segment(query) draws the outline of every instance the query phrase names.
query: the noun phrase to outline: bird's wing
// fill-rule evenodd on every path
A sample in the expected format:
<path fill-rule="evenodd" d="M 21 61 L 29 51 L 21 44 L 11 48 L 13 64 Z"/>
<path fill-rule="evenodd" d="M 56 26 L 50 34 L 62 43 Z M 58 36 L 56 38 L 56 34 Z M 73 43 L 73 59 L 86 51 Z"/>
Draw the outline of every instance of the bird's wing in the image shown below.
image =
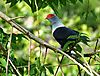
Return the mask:
<path fill-rule="evenodd" d="M 60 27 L 56 29 L 53 34 L 54 37 L 57 41 L 57 43 L 58 41 L 62 48 L 64 45 L 69 39 L 66 39 L 71 35 L 76 35 L 77 33 L 73 30 L 70 29 L 66 27 Z"/>

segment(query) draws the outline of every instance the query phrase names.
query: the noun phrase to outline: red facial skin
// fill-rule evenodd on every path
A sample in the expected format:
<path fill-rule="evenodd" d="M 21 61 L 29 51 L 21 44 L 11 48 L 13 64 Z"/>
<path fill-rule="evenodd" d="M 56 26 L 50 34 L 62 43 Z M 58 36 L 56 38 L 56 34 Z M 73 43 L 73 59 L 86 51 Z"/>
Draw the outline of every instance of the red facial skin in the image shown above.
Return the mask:
<path fill-rule="evenodd" d="M 47 19 L 53 18 L 55 15 L 53 14 L 48 14 L 46 18 Z"/>

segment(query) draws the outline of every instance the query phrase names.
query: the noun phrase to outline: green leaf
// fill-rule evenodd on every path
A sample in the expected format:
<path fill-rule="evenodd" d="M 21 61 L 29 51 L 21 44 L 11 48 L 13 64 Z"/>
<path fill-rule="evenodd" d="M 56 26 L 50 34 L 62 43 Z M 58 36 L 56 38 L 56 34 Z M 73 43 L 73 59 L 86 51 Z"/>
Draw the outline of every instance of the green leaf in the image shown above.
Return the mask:
<path fill-rule="evenodd" d="M 19 1 L 21 2 L 22 0 Z"/>
<path fill-rule="evenodd" d="M 40 61 L 40 57 L 36 57 L 38 58 L 35 58 L 35 63 L 40 70 L 41 65 Z"/>
<path fill-rule="evenodd" d="M 94 18 L 98 18 L 97 17 L 94 10 L 91 10 L 91 12 L 94 17 Z"/>
<path fill-rule="evenodd" d="M 38 10 L 40 10 L 41 8 L 46 7 L 44 6 L 42 7 L 43 4 L 45 4 L 45 1 L 42 1 L 42 0 L 36 0 L 36 3 L 35 0 L 31 0 L 30 6 L 32 10 L 32 12 L 36 12 L 38 7 Z M 47 5 L 46 5 L 47 6 Z"/>
<path fill-rule="evenodd" d="M 36 10 L 35 0 L 31 0 L 31 4 L 30 5 L 32 12 L 35 12 Z"/>
<path fill-rule="evenodd" d="M 16 34 L 13 34 L 12 37 L 12 43 L 15 43 L 16 45 Z"/>
<path fill-rule="evenodd" d="M 6 67 L 6 60 L 2 58 L 0 58 L 0 60 L 1 66 Z"/>
<path fill-rule="evenodd" d="M 67 50 L 70 44 L 74 44 L 76 42 L 74 41 L 67 41 L 62 50 L 63 51 Z"/>
<path fill-rule="evenodd" d="M 78 0 L 82 3 L 83 3 L 83 0 Z"/>
<path fill-rule="evenodd" d="M 82 48 L 79 44 L 75 44 L 77 45 L 74 47 L 76 47 L 76 51 L 80 52 L 81 54 Z"/>
<path fill-rule="evenodd" d="M 22 34 L 19 34 L 17 35 L 19 43 L 21 40 L 22 42 L 22 38 L 28 39 Z"/>
<path fill-rule="evenodd" d="M 13 5 L 17 5 L 15 4 L 20 0 L 7 0 L 6 3 L 11 3 L 10 7 L 15 6 Z M 22 0 L 19 1 L 21 2 Z"/>
<path fill-rule="evenodd" d="M 0 33 L 4 33 L 2 28 L 0 28 Z"/>
<path fill-rule="evenodd" d="M 66 0 L 58 0 L 61 2 L 59 3 L 65 6 L 66 4 Z"/>
<path fill-rule="evenodd" d="M 30 6 L 31 5 L 29 0 L 23 0 Z"/>
<path fill-rule="evenodd" d="M 9 34 L 7 34 L 2 30 L 4 29 L 0 28 L 0 43 L 5 50 L 7 49 L 7 46 L 9 38 Z"/>
<path fill-rule="evenodd" d="M 50 64 L 45 64 L 44 66 L 48 69 L 51 74 L 54 74 L 53 67 L 49 65 L 52 65 Z"/>
<path fill-rule="evenodd" d="M 58 5 L 58 0 L 54 0 L 53 2 L 57 7 Z"/>
<path fill-rule="evenodd" d="M 72 3 L 74 4 L 78 1 L 76 0 L 70 0 L 71 2 Z"/>
<path fill-rule="evenodd" d="M 45 65 L 41 66 L 40 71 L 40 75 L 42 76 L 46 76 L 46 68 L 43 66 Z"/>
<path fill-rule="evenodd" d="M 86 36 L 81 36 L 81 42 L 89 46 L 88 43 L 89 42 L 90 42 L 89 38 Z"/>
<path fill-rule="evenodd" d="M 47 0 L 48 5 L 55 11 L 55 14 L 58 14 L 57 8 L 59 7 L 57 6 L 52 2 L 48 1 Z"/>
<path fill-rule="evenodd" d="M 17 0 L 11 0 L 11 4 L 10 7 L 15 6 L 13 5 L 17 5 L 15 4 L 19 1 Z"/>
<path fill-rule="evenodd" d="M 12 0 L 6 0 L 6 3 L 8 3 L 12 2 Z"/>
<path fill-rule="evenodd" d="M 32 63 L 30 72 L 31 76 L 34 75 L 36 75 L 38 71 L 37 72 L 36 65 L 37 64 L 33 64 Z"/>
<path fill-rule="evenodd" d="M 40 7 L 45 8 L 47 6 L 48 6 L 46 2 L 46 0 L 45 0 L 43 1 L 42 2 L 42 6 Z"/>
<path fill-rule="evenodd" d="M 70 39 L 68 38 L 73 38 L 77 39 L 78 37 L 78 35 L 71 35 L 67 38 Z"/>

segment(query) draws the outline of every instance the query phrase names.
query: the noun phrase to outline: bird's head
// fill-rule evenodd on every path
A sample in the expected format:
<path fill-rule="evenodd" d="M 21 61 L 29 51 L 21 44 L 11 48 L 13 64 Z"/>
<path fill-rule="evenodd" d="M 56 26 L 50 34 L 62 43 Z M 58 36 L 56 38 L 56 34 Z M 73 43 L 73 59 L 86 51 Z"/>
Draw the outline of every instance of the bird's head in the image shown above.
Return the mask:
<path fill-rule="evenodd" d="M 52 31 L 53 33 L 55 29 L 59 27 L 63 27 L 64 26 L 60 19 L 54 14 L 48 14 L 46 18 L 47 19 L 51 22 L 52 26 Z"/>
<path fill-rule="evenodd" d="M 47 19 L 52 23 L 58 22 L 59 20 L 59 18 L 54 14 L 48 14 L 46 18 Z"/>

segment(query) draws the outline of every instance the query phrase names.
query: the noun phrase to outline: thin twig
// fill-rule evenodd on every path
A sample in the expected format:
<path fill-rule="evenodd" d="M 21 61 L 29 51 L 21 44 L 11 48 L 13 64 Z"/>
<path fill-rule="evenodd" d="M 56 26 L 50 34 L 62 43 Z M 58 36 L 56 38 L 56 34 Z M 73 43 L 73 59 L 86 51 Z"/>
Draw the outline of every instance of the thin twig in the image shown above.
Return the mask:
<path fill-rule="evenodd" d="M 65 59 L 64 58 L 60 60 L 59 60 L 58 53 L 56 52 L 57 53 L 56 55 L 57 55 L 57 59 L 58 59 L 59 65 L 58 65 L 58 69 L 59 69 L 59 67 L 60 67 L 60 69 L 62 73 L 62 76 L 64 76 L 64 73 L 62 69 L 62 67 L 61 64 L 63 59 Z M 63 57 L 63 56 L 62 56 Z M 60 65 L 60 66 L 59 66 Z M 57 70 L 56 71 L 57 71 Z"/>
<path fill-rule="evenodd" d="M 95 47 L 94 52 L 96 52 L 99 40 L 97 39 Z"/>
<path fill-rule="evenodd" d="M 14 65 L 10 59 L 9 58 L 9 62 L 12 66 L 19 76 L 21 76 L 21 75 Z"/>
<path fill-rule="evenodd" d="M 21 76 L 21 75 L 14 65 L 10 59 L 9 57 L 9 62 L 12 68 L 13 68 L 13 72 L 14 70 L 17 74 L 17 75 Z M 4 53 L 3 54 L 4 57 L 7 57 L 7 54 L 5 53 L 6 49 L 0 44 L 0 48 L 1 46 L 0 50 L 1 48 L 2 49 Z"/>
<path fill-rule="evenodd" d="M 74 66 L 78 64 L 62 64 L 61 66 L 63 67 L 68 66 Z M 51 67 L 56 67 L 60 64 L 56 65 L 46 65 L 46 67 L 48 67 L 53 66 Z M 19 66 L 16 68 L 27 68 L 29 66 L 25 65 L 27 66 Z M 100 64 L 95 64 L 93 65 L 90 66 L 99 65 L 100 65 Z M 44 65 L 45 65 L 45 64 L 44 63 Z"/>
<path fill-rule="evenodd" d="M 30 57 L 31 45 L 31 39 L 29 39 L 29 45 L 28 56 L 29 60 L 28 58 L 28 76 L 30 76 Z"/>
<path fill-rule="evenodd" d="M 77 65 L 79 73 L 78 71 L 78 75 L 76 76 L 80 75 L 78 76 L 81 76 L 81 70 L 79 65 Z"/>
<path fill-rule="evenodd" d="M 64 54 L 61 59 L 61 60 L 58 59 L 59 64 L 55 73 L 54 76 L 56 76 L 59 69 L 60 66 L 61 68 L 61 64 L 64 57 Z"/>
<path fill-rule="evenodd" d="M 44 57 L 44 62 L 43 62 L 45 65 L 46 55 L 47 57 L 47 52 L 48 48 L 46 46 L 46 49 Z"/>
<path fill-rule="evenodd" d="M 38 10 L 39 12 L 38 8 L 37 1 L 35 0 L 35 4 L 37 13 L 38 16 Z"/>
<path fill-rule="evenodd" d="M 92 55 L 96 54 L 97 51 L 96 51 L 99 40 L 97 38 L 96 44 L 94 50 L 94 54 L 92 54 Z M 90 64 L 92 57 L 91 55 L 90 57 L 88 63 L 89 64 Z M 95 55 L 94 59 L 96 57 Z"/>
<path fill-rule="evenodd" d="M 95 54 L 100 53 L 100 50 L 97 51 L 97 48 L 99 40 L 97 38 L 94 50 L 94 52 L 87 54 L 85 55 L 88 55 L 90 57 L 94 55 Z"/>
<path fill-rule="evenodd" d="M 59 64 L 57 68 L 55 73 L 54 76 L 56 76 L 57 72 L 58 72 L 60 66 L 60 69 L 62 73 L 62 76 L 64 76 L 64 73 L 62 69 L 62 67 L 61 65 L 63 58 L 61 58 L 61 60 L 59 60 L 59 56 L 58 56 L 58 53 L 56 52 L 56 55 L 57 55 L 57 60 L 58 60 Z M 62 57 L 63 57 L 63 56 Z"/>
<path fill-rule="evenodd" d="M 93 76 L 93 75 L 90 65 L 88 63 L 81 54 L 82 53 L 77 52 L 83 59 L 86 64 L 87 65 L 84 64 L 89 70 L 91 72 L 91 76 Z"/>
<path fill-rule="evenodd" d="M 11 31 L 9 44 L 10 44 L 8 50 L 7 60 L 6 69 L 6 76 L 8 76 L 8 71 L 9 59 L 11 47 L 11 43 L 13 30 L 13 26 L 11 30 Z"/>
<path fill-rule="evenodd" d="M 98 40 L 97 38 L 96 44 L 94 50 L 94 54 L 93 53 L 89 54 L 90 58 L 89 59 L 88 64 L 90 64 L 92 57 L 92 55 L 96 54 L 97 53 L 96 48 L 97 50 Z M 94 56 L 94 58 L 95 58 L 95 57 Z"/>
<path fill-rule="evenodd" d="M 81 54 L 82 53 L 76 52 L 85 60 L 83 61 L 87 64 L 84 64 L 89 70 L 91 74 L 91 76 L 94 76 L 93 73 L 97 76 L 98 76 L 100 75 L 91 68 L 91 67 Z"/>
<path fill-rule="evenodd" d="M 94 55 L 95 54 L 100 53 L 100 50 L 97 51 L 96 49 L 96 52 L 92 52 L 87 54 L 84 54 L 84 57 L 89 57 Z"/>
<path fill-rule="evenodd" d="M 97 54 L 94 59 L 93 57 L 94 61 L 95 60 L 99 62 L 100 62 L 100 58 Z"/>
<path fill-rule="evenodd" d="M 62 73 L 62 76 L 64 76 L 64 73 L 61 65 L 60 64 L 60 69 Z"/>
<path fill-rule="evenodd" d="M 21 18 L 25 18 L 25 16 L 17 16 L 19 17 L 10 18 L 10 20 L 9 21 Z"/>

